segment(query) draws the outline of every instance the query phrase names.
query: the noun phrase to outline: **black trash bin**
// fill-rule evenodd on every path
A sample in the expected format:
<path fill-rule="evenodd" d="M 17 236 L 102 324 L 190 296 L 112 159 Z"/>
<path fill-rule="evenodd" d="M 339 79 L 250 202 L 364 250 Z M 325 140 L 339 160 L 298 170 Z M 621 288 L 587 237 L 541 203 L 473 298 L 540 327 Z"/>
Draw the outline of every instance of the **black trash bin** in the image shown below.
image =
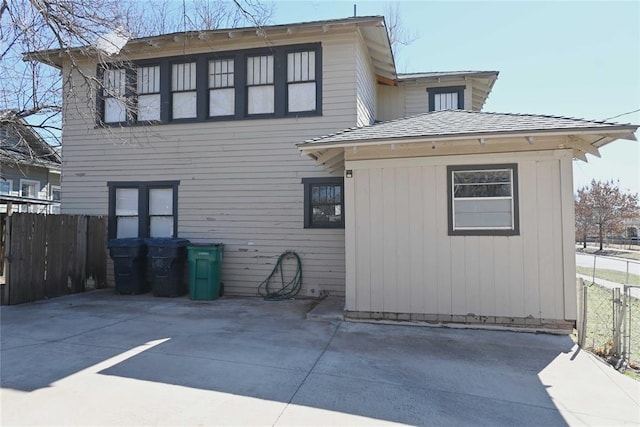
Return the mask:
<path fill-rule="evenodd" d="M 113 239 L 108 242 L 108 246 L 114 266 L 114 272 L 116 291 L 122 294 L 138 294 L 147 292 L 149 288 L 146 278 L 146 247 L 144 239 L 138 238 L 122 238 L 120 239 Z"/>
<path fill-rule="evenodd" d="M 187 291 L 185 280 L 185 265 L 187 257 L 187 246 L 190 242 L 186 239 L 170 238 L 153 238 L 145 240 L 148 248 L 147 259 L 151 266 L 151 276 L 152 288 L 154 295 L 159 296 L 173 297 L 184 295 Z"/>

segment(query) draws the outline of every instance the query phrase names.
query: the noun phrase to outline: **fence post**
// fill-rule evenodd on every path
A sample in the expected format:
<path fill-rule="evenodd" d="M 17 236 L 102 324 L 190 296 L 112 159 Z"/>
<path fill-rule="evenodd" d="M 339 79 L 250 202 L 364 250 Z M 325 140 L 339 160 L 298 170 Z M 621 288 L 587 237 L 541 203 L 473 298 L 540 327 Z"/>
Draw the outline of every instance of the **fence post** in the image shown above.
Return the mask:
<path fill-rule="evenodd" d="M 577 327 L 578 325 L 578 346 L 583 347 L 585 342 L 587 325 L 587 289 L 584 281 L 581 277 L 579 280 L 579 287 L 581 294 L 581 299 L 579 298 L 580 305 L 581 305 L 578 309 L 578 313 L 579 317 Z"/>

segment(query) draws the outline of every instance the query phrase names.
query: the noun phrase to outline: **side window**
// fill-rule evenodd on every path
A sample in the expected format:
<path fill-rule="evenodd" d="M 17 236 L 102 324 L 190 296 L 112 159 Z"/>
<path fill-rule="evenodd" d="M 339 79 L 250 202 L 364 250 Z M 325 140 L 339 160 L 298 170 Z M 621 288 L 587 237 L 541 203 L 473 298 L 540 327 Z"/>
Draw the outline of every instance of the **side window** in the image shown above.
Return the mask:
<path fill-rule="evenodd" d="M 109 182 L 109 238 L 146 237 L 177 237 L 177 210 L 179 181 L 152 181 L 150 182 Z"/>
<path fill-rule="evenodd" d="M 234 63 L 234 59 L 209 60 L 209 117 L 232 116 L 235 114 L 235 94 Z"/>
<path fill-rule="evenodd" d="M 7 180 L 1 179 L 0 182 L 0 194 L 6 195 L 10 195 L 13 190 L 13 181 L 11 180 Z"/>
<path fill-rule="evenodd" d="M 33 198 L 38 198 L 39 193 L 40 189 L 40 183 L 39 181 L 24 179 L 20 179 L 20 196 L 24 197 Z"/>
<path fill-rule="evenodd" d="M 341 178 L 304 178 L 302 182 L 304 186 L 304 228 L 344 228 L 344 180 Z"/>
<path fill-rule="evenodd" d="M 428 95 L 429 109 L 430 112 L 435 111 L 458 109 L 464 109 L 464 94 L 465 86 L 457 86 L 453 87 L 427 88 Z"/>
<path fill-rule="evenodd" d="M 317 109 L 316 102 L 316 88 L 317 90 L 316 76 L 315 51 L 293 52 L 287 55 L 287 97 L 288 101 L 287 108 L 287 112 L 303 112 L 314 111 Z"/>
<path fill-rule="evenodd" d="M 114 69 L 105 69 L 103 72 L 103 88 L 102 92 L 103 100 L 103 119 L 104 123 L 121 123 L 127 121 L 127 111 L 126 84 L 127 78 L 126 69 L 122 68 L 116 68 Z"/>
<path fill-rule="evenodd" d="M 275 110 L 274 62 L 274 55 L 264 55 L 262 56 L 252 56 L 247 58 L 247 115 L 266 114 L 273 114 Z"/>
<path fill-rule="evenodd" d="M 156 121 L 160 120 L 161 97 L 160 92 L 160 66 L 152 66 L 138 67 L 137 70 L 137 117 L 138 121 Z"/>
<path fill-rule="evenodd" d="M 519 227 L 517 165 L 513 164 L 495 165 L 448 166 L 449 235 L 519 235 Z"/>
<path fill-rule="evenodd" d="M 197 112 L 196 72 L 196 62 L 189 62 L 187 63 L 180 63 L 172 64 L 171 70 L 172 116 L 173 119 L 197 118 Z"/>

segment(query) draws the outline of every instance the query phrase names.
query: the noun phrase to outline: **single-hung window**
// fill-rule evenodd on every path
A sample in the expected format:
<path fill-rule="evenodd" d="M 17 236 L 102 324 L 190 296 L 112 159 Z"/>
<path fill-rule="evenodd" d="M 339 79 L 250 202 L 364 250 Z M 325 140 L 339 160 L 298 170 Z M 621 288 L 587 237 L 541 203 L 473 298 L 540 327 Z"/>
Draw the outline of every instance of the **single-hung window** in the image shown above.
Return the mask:
<path fill-rule="evenodd" d="M 448 166 L 449 214 L 449 235 L 514 235 L 519 234 L 517 179 L 517 164 L 505 164 L 507 165 L 457 166 Z"/>
<path fill-rule="evenodd" d="M 315 51 L 305 51 L 288 53 L 287 58 L 288 107 L 288 112 L 307 112 L 316 110 L 316 70 Z"/>
<path fill-rule="evenodd" d="M 137 117 L 138 121 L 156 121 L 160 120 L 160 108 L 161 103 L 160 98 L 160 66 L 146 66 L 137 68 L 137 78 L 138 110 Z"/>
<path fill-rule="evenodd" d="M 115 238 L 119 238 L 138 237 L 139 225 L 139 188 L 115 188 L 115 217 L 117 230 Z"/>
<path fill-rule="evenodd" d="M 116 68 L 114 69 L 105 69 L 103 73 L 103 91 L 104 113 L 103 119 L 104 123 L 118 123 L 127 121 L 126 81 L 127 77 L 125 68 Z"/>
<path fill-rule="evenodd" d="M 176 119 L 197 118 L 197 102 L 196 79 L 196 62 L 189 62 L 187 63 L 180 63 L 172 64 L 172 71 L 171 75 L 172 79 L 172 118 Z"/>
<path fill-rule="evenodd" d="M 247 115 L 264 114 L 273 114 L 275 110 L 274 62 L 274 55 L 263 55 L 261 56 L 253 56 L 247 58 Z"/>
<path fill-rule="evenodd" d="M 449 87 L 429 88 L 427 89 L 429 101 L 429 111 L 453 110 L 458 109 L 464 109 L 464 86 L 458 86 L 454 87 Z"/>
<path fill-rule="evenodd" d="M 343 178 L 304 178 L 302 182 L 304 186 L 304 228 L 344 228 L 344 191 L 343 193 L 344 183 Z"/>
<path fill-rule="evenodd" d="M 234 63 L 234 59 L 222 59 L 209 61 L 209 117 L 233 116 L 235 112 Z"/>

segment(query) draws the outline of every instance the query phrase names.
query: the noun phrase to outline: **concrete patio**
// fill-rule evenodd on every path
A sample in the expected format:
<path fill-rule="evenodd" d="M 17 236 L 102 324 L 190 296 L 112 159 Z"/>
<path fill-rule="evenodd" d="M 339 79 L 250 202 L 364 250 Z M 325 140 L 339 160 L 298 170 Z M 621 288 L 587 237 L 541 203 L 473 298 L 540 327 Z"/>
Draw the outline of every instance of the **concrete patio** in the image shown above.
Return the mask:
<path fill-rule="evenodd" d="M 256 298 L 223 298 L 211 302 L 114 294 L 112 290 L 101 290 L 29 304 L 1 307 L 1 425 L 366 425 L 392 423 L 428 425 L 640 425 L 640 383 L 622 375 L 593 356 L 577 349 L 569 337 L 538 334 L 344 322 L 326 305 L 307 318 L 313 300 L 266 302 Z"/>

